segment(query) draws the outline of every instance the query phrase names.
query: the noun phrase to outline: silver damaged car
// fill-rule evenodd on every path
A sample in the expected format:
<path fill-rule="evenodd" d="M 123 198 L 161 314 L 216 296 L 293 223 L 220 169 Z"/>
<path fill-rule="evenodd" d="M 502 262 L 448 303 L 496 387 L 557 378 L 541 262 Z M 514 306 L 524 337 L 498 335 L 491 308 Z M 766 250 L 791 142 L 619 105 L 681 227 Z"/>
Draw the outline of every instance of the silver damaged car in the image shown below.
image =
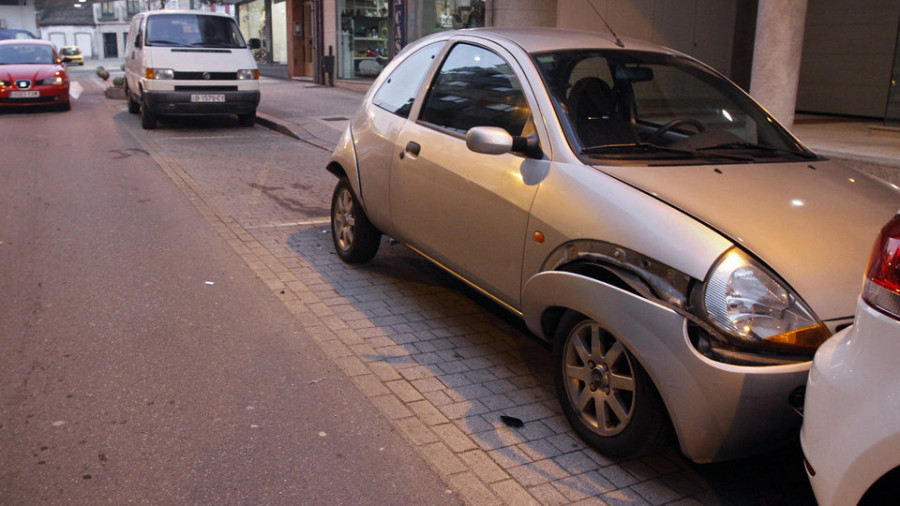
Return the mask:
<path fill-rule="evenodd" d="M 750 97 L 710 67 L 674 50 L 597 33 L 559 30 L 497 28 L 440 33 L 415 41 L 394 58 L 374 83 L 335 150 L 327 169 L 338 178 L 331 209 L 333 240 L 338 255 L 350 264 L 372 260 L 384 234 L 406 245 L 524 319 L 532 333 L 553 344 L 555 383 L 562 409 L 578 435 L 601 452 L 616 458 L 643 454 L 665 445 L 674 434 L 684 455 L 698 463 L 729 459 L 765 450 L 795 435 L 802 419 L 791 409 L 790 397 L 801 397 L 814 351 L 831 334 L 851 321 L 871 239 L 900 206 L 897 188 L 845 168 L 808 150 Z"/>

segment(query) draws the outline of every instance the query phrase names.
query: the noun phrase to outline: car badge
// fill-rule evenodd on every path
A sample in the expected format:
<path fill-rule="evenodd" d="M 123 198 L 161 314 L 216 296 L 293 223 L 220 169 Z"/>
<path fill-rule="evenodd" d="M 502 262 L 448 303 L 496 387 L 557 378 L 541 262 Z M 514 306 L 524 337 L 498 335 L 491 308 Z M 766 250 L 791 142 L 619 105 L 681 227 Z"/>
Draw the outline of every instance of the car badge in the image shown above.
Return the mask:
<path fill-rule="evenodd" d="M 211 77 L 209 72 L 203 72 L 202 77 L 205 80 L 209 80 L 210 78 Z"/>
<path fill-rule="evenodd" d="M 29 87 L 30 83 L 29 81 L 25 80 L 19 80 L 17 81 L 16 82 L 16 86 L 19 88 L 24 89 Z"/>

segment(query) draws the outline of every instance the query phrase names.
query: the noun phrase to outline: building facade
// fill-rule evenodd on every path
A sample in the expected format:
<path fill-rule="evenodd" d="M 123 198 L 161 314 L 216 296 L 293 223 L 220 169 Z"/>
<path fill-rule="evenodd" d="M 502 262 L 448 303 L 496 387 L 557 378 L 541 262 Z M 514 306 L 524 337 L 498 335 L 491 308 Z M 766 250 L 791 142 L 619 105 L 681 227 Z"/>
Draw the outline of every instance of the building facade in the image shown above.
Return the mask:
<path fill-rule="evenodd" d="M 620 36 L 638 38 L 676 49 L 703 60 L 749 91 L 753 66 L 758 6 L 765 0 L 252 0 L 228 0 L 238 3 L 239 20 L 246 36 L 259 39 L 263 48 L 261 68 L 267 76 L 308 78 L 324 84 L 327 69 L 338 82 L 371 81 L 395 53 L 407 43 L 435 31 L 476 26 L 547 26 L 606 31 L 602 16 Z M 804 4 L 804 17 L 799 20 L 802 54 L 796 104 L 799 111 L 878 118 L 893 117 L 900 121 L 900 55 L 897 38 L 900 31 L 900 3 L 895 0 L 813 0 L 792 0 Z"/>

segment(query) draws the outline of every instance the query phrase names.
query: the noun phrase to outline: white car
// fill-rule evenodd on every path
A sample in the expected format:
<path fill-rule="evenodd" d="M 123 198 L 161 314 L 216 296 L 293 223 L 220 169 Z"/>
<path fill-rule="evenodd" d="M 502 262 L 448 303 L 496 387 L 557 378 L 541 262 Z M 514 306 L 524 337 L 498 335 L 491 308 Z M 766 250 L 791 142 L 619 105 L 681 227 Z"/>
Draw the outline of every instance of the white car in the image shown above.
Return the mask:
<path fill-rule="evenodd" d="M 885 226 L 875 244 L 866 273 L 863 292 L 859 300 L 854 325 L 840 332 L 824 343 L 815 355 L 807 386 L 801 442 L 806 459 L 806 470 L 820 506 L 868 504 L 897 504 L 900 500 L 900 375 L 897 371 L 897 360 L 900 355 L 900 221 L 899 214 Z"/>

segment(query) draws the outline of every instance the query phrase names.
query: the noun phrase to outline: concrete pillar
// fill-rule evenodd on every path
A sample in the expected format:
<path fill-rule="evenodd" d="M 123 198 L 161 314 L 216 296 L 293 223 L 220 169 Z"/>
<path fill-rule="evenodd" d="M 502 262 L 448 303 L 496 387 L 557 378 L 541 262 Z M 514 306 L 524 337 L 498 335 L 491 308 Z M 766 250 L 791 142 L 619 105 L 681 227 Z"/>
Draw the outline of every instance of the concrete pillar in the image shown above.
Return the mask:
<path fill-rule="evenodd" d="M 788 128 L 792 127 L 795 113 L 807 4 L 807 0 L 759 0 L 750 90 L 750 94 L 758 101 L 779 121 Z"/>

